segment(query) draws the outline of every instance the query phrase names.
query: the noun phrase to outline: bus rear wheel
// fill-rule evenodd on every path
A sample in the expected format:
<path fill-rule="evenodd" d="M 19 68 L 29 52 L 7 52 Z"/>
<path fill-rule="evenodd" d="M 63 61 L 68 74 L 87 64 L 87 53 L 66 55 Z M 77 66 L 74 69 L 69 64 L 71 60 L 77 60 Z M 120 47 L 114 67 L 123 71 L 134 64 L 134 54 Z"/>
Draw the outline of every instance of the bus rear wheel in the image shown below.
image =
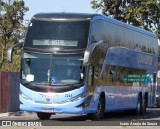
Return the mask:
<path fill-rule="evenodd" d="M 148 99 L 144 98 L 143 107 L 143 112 L 141 113 L 146 113 L 147 104 L 147 100 Z"/>
<path fill-rule="evenodd" d="M 52 114 L 51 113 L 47 113 L 37 112 L 37 114 L 38 118 L 42 120 L 46 120 L 50 118 Z"/>
<path fill-rule="evenodd" d="M 141 115 L 143 111 L 142 98 L 140 95 L 138 98 L 137 108 L 134 110 L 134 114 L 139 115 Z"/>

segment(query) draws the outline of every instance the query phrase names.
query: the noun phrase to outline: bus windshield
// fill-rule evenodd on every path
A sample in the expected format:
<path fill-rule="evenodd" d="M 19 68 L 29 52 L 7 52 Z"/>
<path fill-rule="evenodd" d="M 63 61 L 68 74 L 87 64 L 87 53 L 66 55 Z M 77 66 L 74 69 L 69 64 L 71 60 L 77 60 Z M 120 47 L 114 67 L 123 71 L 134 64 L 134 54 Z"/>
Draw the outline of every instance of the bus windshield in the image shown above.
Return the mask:
<path fill-rule="evenodd" d="M 52 48 L 69 49 L 82 49 L 86 48 L 88 40 L 89 31 L 90 21 L 86 20 L 76 21 L 48 21 L 36 20 L 32 20 L 30 24 L 29 25 L 25 41 L 25 46 L 37 49 L 43 49 L 52 50 Z"/>
<path fill-rule="evenodd" d="M 82 83 L 84 79 L 84 71 L 82 65 L 82 60 L 83 62 L 82 56 L 81 54 L 71 55 L 57 55 L 45 54 L 29 53 L 25 52 L 23 53 L 22 62 L 22 74 L 21 72 L 22 77 L 21 77 L 23 82 L 30 82 L 28 83 L 38 86 L 42 86 L 40 85 L 47 86 L 68 86 L 74 84 Z"/>

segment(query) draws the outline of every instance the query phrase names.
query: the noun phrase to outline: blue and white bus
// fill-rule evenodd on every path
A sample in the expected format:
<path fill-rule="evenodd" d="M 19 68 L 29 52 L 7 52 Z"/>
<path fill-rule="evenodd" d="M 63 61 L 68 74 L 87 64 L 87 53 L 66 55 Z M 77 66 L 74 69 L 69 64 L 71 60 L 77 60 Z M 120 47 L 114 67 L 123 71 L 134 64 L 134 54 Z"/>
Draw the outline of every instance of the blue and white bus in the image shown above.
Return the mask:
<path fill-rule="evenodd" d="M 152 33 L 102 15 L 96 14 L 85 14 L 63 13 L 40 13 L 33 16 L 30 22 L 25 39 L 24 43 L 19 43 L 15 45 L 8 50 L 8 60 L 10 60 L 11 62 L 13 49 L 18 46 L 22 46 L 22 51 L 20 91 L 19 97 L 20 101 L 20 109 L 26 111 L 37 112 L 37 116 L 41 119 L 49 119 L 52 114 L 59 113 L 87 114 L 95 119 L 100 119 L 104 117 L 104 113 L 119 110 L 131 110 L 137 114 L 141 114 L 145 113 L 147 107 L 152 107 L 155 103 L 156 76 L 158 69 L 158 39 L 156 35 Z"/>

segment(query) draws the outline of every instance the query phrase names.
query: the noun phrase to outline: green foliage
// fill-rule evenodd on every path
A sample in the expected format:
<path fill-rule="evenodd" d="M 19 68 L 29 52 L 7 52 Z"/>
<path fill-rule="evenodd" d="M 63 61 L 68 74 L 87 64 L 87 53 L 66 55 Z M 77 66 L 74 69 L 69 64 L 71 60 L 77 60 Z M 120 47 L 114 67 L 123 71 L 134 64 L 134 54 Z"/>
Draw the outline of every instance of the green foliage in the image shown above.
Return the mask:
<path fill-rule="evenodd" d="M 14 53 L 13 62 L 12 64 L 8 64 L 8 62 L 6 59 L 6 55 L 7 49 L 13 45 L 13 44 L 17 43 L 21 40 L 24 39 L 24 36 L 26 28 L 23 24 L 24 16 L 26 11 L 28 11 L 28 7 L 25 7 L 25 4 L 23 0 L 19 1 L 13 1 L 11 4 L 11 0 L 9 0 L 5 2 L 0 2 L 1 8 L 2 12 L 1 10 L 0 19 L 0 70 L 15 71 L 19 70 L 20 68 L 20 51 L 18 51 Z"/>
<path fill-rule="evenodd" d="M 100 10 L 101 8 L 103 14 L 122 21 L 133 25 L 144 29 L 155 33 L 157 34 L 160 39 L 160 1 L 158 0 L 92 0 L 91 3 L 93 9 L 95 9 Z"/>
<path fill-rule="evenodd" d="M 158 59 L 158 68 L 160 71 L 160 46 L 159 44 L 158 49 L 159 54 Z"/>
<path fill-rule="evenodd" d="M 118 20 L 122 20 L 123 22 L 124 18 L 123 17 L 124 9 L 123 7 L 125 6 L 125 2 L 122 2 L 122 0 L 92 0 L 91 3 L 93 9 L 97 9 L 99 10 L 101 9 L 103 14 L 114 18 Z"/>

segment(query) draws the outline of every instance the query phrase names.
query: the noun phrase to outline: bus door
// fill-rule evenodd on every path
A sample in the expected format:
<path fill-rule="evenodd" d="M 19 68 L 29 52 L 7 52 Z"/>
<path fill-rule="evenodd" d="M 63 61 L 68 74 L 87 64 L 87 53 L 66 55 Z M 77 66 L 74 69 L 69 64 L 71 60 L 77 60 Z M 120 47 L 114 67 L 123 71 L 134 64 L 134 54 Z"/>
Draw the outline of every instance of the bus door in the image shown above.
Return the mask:
<path fill-rule="evenodd" d="M 153 75 L 149 74 L 146 75 L 146 81 L 145 79 L 147 86 L 148 84 L 149 92 L 149 106 L 153 106 L 155 103 L 155 99 L 156 95 L 155 97 L 156 93 L 156 79 L 155 72 Z"/>
<path fill-rule="evenodd" d="M 116 93 L 115 80 L 115 66 L 107 64 L 104 71 L 103 77 L 102 77 L 105 83 L 104 82 L 105 86 L 106 100 L 106 110 L 114 110 L 116 107 L 115 96 L 116 98 L 115 93 Z M 102 82 L 102 78 L 99 82 L 99 85 L 101 85 L 100 83 Z"/>

